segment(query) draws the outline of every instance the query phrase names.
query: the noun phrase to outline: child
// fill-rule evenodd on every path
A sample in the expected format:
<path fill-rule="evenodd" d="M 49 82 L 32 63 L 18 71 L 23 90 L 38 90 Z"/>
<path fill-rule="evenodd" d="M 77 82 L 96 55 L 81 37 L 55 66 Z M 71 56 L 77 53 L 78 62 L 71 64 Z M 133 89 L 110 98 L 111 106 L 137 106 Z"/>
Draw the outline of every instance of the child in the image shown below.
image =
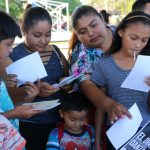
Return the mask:
<path fill-rule="evenodd" d="M 126 78 L 129 74 L 133 67 L 135 63 L 135 55 L 136 53 L 136 57 L 144 48 L 150 44 L 150 16 L 142 12 L 138 11 L 133 11 L 126 16 L 117 27 L 116 31 L 112 45 L 108 54 L 109 55 L 105 57 L 100 59 L 94 69 L 91 79 L 97 86 L 106 91 L 108 96 L 113 99 L 118 103 L 122 105 L 119 107 L 117 112 L 111 114 L 112 122 L 109 122 L 107 119 L 107 124 L 108 128 L 110 127 L 114 120 L 116 120 L 122 116 L 124 109 L 128 109 L 136 102 L 143 118 L 143 120 L 140 126 L 141 127 L 150 120 L 150 114 L 148 111 L 147 98 L 148 100 L 148 93 L 143 92 L 125 88 L 122 88 L 121 85 Z M 115 148 L 111 145 L 108 140 L 107 147 L 107 149 L 111 150 Z M 115 106 L 110 105 L 109 101 L 107 101 L 107 107 L 111 108 L 112 106 L 112 108 Z M 101 117 L 97 118 L 96 124 L 99 124 L 100 121 L 101 123 Z M 92 95 L 97 94 L 97 91 Z M 100 112 L 102 110 L 98 110 L 99 113 Z"/>
<path fill-rule="evenodd" d="M 2 70 L 3 72 L 2 67 L 3 69 L 5 63 L 5 66 L 8 62 L 8 60 L 11 61 L 9 58 L 9 52 L 12 51 L 12 47 L 15 37 L 17 36 L 21 37 L 21 32 L 19 27 L 12 18 L 5 13 L 1 11 L 0 12 L 0 71 L 1 69 L 0 75 L 3 75 Z M 11 122 L 18 131 L 18 119 L 15 118 L 29 118 L 36 114 L 40 113 L 42 111 L 35 111 L 29 106 L 18 106 L 14 108 L 14 105 L 7 91 L 6 85 L 5 84 L 1 77 L 0 78 L 0 113 L 8 119 L 10 119 Z M 27 94 L 27 98 L 32 99 L 38 94 L 38 87 L 35 86 L 31 83 L 29 83 L 26 87 Z"/>
<path fill-rule="evenodd" d="M 61 117 L 64 121 L 64 124 L 59 127 L 55 129 L 50 133 L 46 148 L 48 150 L 56 150 L 60 149 L 65 150 L 76 150 L 74 149 L 83 150 L 88 150 L 92 149 L 94 141 L 94 131 L 92 127 L 88 125 L 86 125 L 86 121 L 88 113 L 88 106 L 89 102 L 88 102 L 87 98 L 80 93 L 78 92 L 73 92 L 75 93 L 70 93 L 66 95 L 66 96 L 61 102 L 61 107 L 59 111 Z"/>

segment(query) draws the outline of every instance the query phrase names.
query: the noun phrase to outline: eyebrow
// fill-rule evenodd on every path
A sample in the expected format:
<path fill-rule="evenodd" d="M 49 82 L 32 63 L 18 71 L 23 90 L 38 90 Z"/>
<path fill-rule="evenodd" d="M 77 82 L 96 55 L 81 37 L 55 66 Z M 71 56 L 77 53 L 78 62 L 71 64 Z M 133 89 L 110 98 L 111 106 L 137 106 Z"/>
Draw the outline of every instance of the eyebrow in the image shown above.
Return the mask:
<path fill-rule="evenodd" d="M 90 26 L 91 26 L 92 23 L 96 21 L 96 19 L 94 19 L 87 25 Z M 84 27 L 78 30 L 79 33 L 80 31 L 86 29 L 86 27 Z"/>

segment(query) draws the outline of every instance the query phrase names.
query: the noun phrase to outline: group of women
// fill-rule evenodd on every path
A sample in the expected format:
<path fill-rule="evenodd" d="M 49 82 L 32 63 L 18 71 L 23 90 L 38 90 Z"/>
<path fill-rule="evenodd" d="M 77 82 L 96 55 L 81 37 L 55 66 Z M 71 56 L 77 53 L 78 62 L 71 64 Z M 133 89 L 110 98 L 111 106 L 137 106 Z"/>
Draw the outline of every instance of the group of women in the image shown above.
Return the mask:
<path fill-rule="evenodd" d="M 75 9 L 72 15 L 72 25 L 74 34 L 71 47 L 72 50 L 70 58 L 70 74 L 82 73 L 83 75 L 76 82 L 75 90 L 81 90 L 97 108 L 96 115 L 96 148 L 100 150 L 100 137 L 102 124 L 104 123 L 105 113 L 106 112 L 108 116 L 107 127 L 109 128 L 114 121 L 123 116 L 126 115 L 130 118 L 133 116 L 127 110 L 136 102 L 142 114 L 143 120 L 141 127 L 150 119 L 147 102 L 148 98 L 148 93 L 121 88 L 120 86 L 132 69 L 135 63 L 134 59 L 134 50 L 137 55 L 149 49 L 150 27 L 150 16 L 142 12 L 134 11 L 128 14 L 119 24 L 116 29 L 112 26 L 107 26 L 103 19 L 95 9 L 90 6 L 84 5 Z M 0 73 L 4 80 L 13 102 L 20 103 L 21 102 L 32 102 L 57 99 L 61 99 L 64 93 L 72 89 L 69 87 L 58 88 L 51 86 L 55 83 L 58 83 L 61 79 L 69 75 L 68 63 L 59 49 L 56 45 L 50 45 L 52 25 L 52 21 L 48 12 L 39 6 L 34 8 L 28 8 L 24 13 L 21 26 L 21 30 L 25 38 L 23 42 L 16 46 L 10 54 L 10 59 L 8 56 L 16 35 L 22 36 L 18 28 L 15 30 L 16 34 L 11 35 L 14 29 L 9 26 L 9 36 L 6 37 L 2 35 L 0 41 L 0 66 Z M 33 111 L 30 107 L 20 106 L 14 107 L 9 96 L 8 97 L 12 107 L 4 111 L 4 115 L 9 119 L 14 118 L 20 118 L 20 123 L 19 128 L 21 135 L 27 140 L 26 149 L 29 150 L 40 150 L 45 149 L 48 136 L 50 132 L 60 120 L 57 107 L 47 111 Z M 48 76 L 35 83 L 27 83 L 22 87 L 16 87 L 16 83 L 18 82 L 16 75 L 6 75 L 4 68 L 11 63 L 32 53 L 38 51 L 47 72 Z M 11 40 L 6 43 L 7 48 L 1 48 L 2 43 L 4 39 Z M 17 109 L 21 109 L 12 116 L 7 114 L 9 110 L 13 111 Z M 0 38 L 3 33 L 0 25 Z M 110 143 L 108 143 L 109 149 L 113 149 Z M 0 12 L 0 16 L 6 15 L 2 12 Z M 4 22 L 2 18 L 0 18 L 0 22 Z M 4 25 L 4 31 L 7 30 Z M 149 84 L 149 79 L 146 83 Z M 18 97 L 20 98 L 18 102 Z"/>

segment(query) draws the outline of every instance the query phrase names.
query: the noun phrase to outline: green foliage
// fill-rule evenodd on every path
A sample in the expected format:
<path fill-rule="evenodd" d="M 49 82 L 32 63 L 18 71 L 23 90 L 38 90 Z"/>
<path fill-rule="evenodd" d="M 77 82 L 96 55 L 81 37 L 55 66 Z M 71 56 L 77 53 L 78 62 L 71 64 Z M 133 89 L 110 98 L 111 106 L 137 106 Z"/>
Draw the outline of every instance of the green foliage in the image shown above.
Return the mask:
<path fill-rule="evenodd" d="M 22 4 L 22 3 L 16 0 L 9 0 L 9 12 L 10 16 L 12 16 L 17 22 L 21 17 L 21 15 L 23 11 Z M 0 10 L 6 11 L 5 8 L 6 8 L 5 5 L 5 0 L 0 0 L 1 1 L 0 4 Z"/>
<path fill-rule="evenodd" d="M 115 12 L 119 12 L 121 16 L 123 16 L 130 12 L 132 7 L 132 3 L 133 4 L 135 0 L 104 0 L 106 1 L 102 0 L 86 0 L 87 3 L 94 6 L 99 9 L 107 9 L 107 11 L 109 11 L 113 13 Z"/>
<path fill-rule="evenodd" d="M 81 5 L 81 4 L 80 0 L 56 0 L 54 1 L 65 2 L 69 4 L 69 12 L 71 15 L 73 11 L 77 6 Z"/>

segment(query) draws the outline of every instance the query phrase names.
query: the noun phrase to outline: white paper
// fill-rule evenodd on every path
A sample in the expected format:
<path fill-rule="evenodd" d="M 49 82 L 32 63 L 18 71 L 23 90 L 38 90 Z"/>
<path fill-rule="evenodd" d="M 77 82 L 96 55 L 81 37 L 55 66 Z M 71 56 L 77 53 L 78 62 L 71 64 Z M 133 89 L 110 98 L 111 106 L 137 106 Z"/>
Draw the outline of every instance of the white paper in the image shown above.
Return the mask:
<path fill-rule="evenodd" d="M 147 56 L 139 55 L 134 66 L 132 70 L 128 76 L 122 84 L 121 87 L 126 88 L 142 91 L 147 92 L 150 90 L 150 87 L 144 82 L 146 78 L 146 77 L 150 76 L 150 56 Z"/>
<path fill-rule="evenodd" d="M 137 106 L 137 104 L 134 104 L 129 110 L 130 114 L 131 112 L 132 118 L 133 119 L 129 119 L 126 115 L 125 118 L 121 119 L 120 119 L 116 122 L 115 123 L 106 133 L 113 146 L 116 148 L 114 149 L 118 149 L 130 139 L 137 131 L 142 121 L 143 120 L 140 112 Z"/>
<path fill-rule="evenodd" d="M 77 74 L 79 75 L 74 75 L 64 78 L 60 83 L 52 85 L 55 87 L 61 87 L 66 85 L 72 82 L 83 75 L 84 74 Z"/>
<path fill-rule="evenodd" d="M 34 53 L 29 55 L 19 60 L 18 60 L 12 64 L 7 67 L 6 66 L 6 70 L 7 74 L 16 74 L 19 81 L 18 86 L 26 83 L 27 82 L 34 82 L 38 79 L 40 79 L 48 75 L 47 74 L 47 73 L 40 57 L 40 56 L 38 52 L 36 52 Z"/>
<path fill-rule="evenodd" d="M 55 100 L 45 101 L 40 102 L 26 103 L 22 104 L 28 106 L 32 106 L 33 110 L 46 110 L 51 109 L 61 104 L 59 102 L 58 104 L 59 99 Z"/>

